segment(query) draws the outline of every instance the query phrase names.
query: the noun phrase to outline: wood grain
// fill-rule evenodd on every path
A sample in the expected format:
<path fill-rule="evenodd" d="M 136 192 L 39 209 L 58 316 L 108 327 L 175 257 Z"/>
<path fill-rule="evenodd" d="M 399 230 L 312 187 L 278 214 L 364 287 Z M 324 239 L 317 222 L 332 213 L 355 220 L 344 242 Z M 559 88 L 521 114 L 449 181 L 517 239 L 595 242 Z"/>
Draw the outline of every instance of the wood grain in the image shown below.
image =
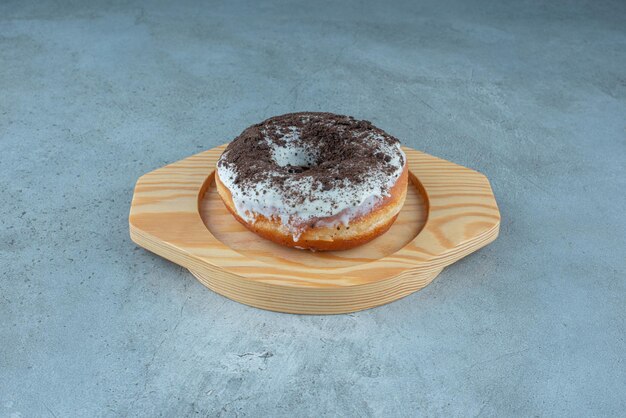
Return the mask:
<path fill-rule="evenodd" d="M 489 243 L 498 237 L 500 214 L 488 180 L 481 173 L 406 147 L 411 183 L 406 203 L 396 223 L 386 234 L 363 246 L 348 251 L 324 253 L 310 253 L 278 246 L 255 235 L 238 224 L 227 212 L 216 193 L 213 181 L 215 163 L 223 150 L 222 146 L 193 156 L 144 175 L 137 181 L 129 218 L 131 238 L 139 245 L 189 269 L 203 284 L 217 292 L 234 300 L 261 308 L 283 312 L 321 314 L 349 312 L 373 307 L 398 299 L 424 287 L 446 266 Z"/>

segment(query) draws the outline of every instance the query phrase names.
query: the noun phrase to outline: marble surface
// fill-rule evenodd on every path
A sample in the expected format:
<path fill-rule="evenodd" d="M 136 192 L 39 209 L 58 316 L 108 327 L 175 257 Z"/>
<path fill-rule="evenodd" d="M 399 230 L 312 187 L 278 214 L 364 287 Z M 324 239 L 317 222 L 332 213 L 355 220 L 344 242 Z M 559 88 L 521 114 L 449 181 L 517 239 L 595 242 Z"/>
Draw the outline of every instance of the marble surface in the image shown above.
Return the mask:
<path fill-rule="evenodd" d="M 135 416 L 623 416 L 626 406 L 626 3 L 622 1 L 570 2 L 499 1 L 273 2 L 56 2 L 3 1 L 0 5 L 0 400 L 0 417 Z M 127 218 L 134 181 L 145 172 L 230 140 L 247 126 L 272 115 L 301 110 L 330 111 L 368 119 L 415 148 L 484 172 L 491 180 L 503 218 L 499 240 L 443 271 L 435 282 L 422 291 L 387 306 L 353 314 L 334 316 L 296 316 L 263 311 L 232 302 L 206 289 L 185 270 L 135 246 L 129 239 Z"/>

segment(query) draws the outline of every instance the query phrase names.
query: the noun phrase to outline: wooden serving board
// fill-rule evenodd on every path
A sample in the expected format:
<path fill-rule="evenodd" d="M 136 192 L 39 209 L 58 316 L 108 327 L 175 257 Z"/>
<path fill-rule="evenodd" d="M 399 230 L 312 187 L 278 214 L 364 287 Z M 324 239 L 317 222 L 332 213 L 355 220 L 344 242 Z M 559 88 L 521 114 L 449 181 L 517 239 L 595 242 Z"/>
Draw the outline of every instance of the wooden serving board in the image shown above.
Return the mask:
<path fill-rule="evenodd" d="M 346 251 L 316 253 L 283 247 L 261 238 L 244 228 L 227 212 L 216 191 L 214 181 L 215 165 L 225 146 L 221 146 L 187 158 L 144 175 L 137 182 L 131 206 L 129 221 L 131 238 L 137 244 L 188 269 L 202 283 L 211 289 L 233 300 L 256 307 L 282 312 L 308 314 L 331 314 L 351 312 L 378 306 L 396 300 L 422 288 L 431 282 L 443 268 L 493 241 L 499 233 L 500 215 L 488 179 L 478 172 L 409 148 L 404 148 L 409 166 L 409 188 L 405 204 L 396 221 L 388 232 L 365 245 Z"/>

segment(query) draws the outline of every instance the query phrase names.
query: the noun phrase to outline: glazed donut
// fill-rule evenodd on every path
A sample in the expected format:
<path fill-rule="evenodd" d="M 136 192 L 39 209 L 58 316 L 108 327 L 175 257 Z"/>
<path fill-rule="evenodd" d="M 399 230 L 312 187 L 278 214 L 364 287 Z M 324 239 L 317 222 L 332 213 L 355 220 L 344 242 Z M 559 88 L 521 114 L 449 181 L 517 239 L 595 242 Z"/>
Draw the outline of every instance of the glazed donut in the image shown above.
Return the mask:
<path fill-rule="evenodd" d="M 397 139 L 366 121 L 356 120 L 352 117 L 327 113 L 303 112 L 273 117 L 248 128 L 229 144 L 217 162 L 215 181 L 217 190 L 226 207 L 237 220 L 256 234 L 282 245 L 315 251 L 344 250 L 366 243 L 387 231 L 397 217 L 406 197 L 408 172 L 406 158 Z"/>

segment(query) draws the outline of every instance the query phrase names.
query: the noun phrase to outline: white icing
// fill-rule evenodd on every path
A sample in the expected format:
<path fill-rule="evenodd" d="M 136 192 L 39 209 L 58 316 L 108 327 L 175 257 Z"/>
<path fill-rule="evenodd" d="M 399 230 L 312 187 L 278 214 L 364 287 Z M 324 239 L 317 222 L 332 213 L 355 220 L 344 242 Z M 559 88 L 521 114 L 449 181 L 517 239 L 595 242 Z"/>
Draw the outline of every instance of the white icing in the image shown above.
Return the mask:
<path fill-rule="evenodd" d="M 305 226 L 315 220 L 315 225 L 334 227 L 340 225 L 349 226 L 351 220 L 369 212 L 385 197 L 389 195 L 389 191 L 401 174 L 407 160 L 399 144 L 390 144 L 378 134 L 374 133 L 362 140 L 371 142 L 378 151 L 391 158 L 388 164 L 394 169 L 390 175 L 373 168 L 369 176 L 359 185 L 344 178 L 340 187 L 323 190 L 315 185 L 311 177 L 304 176 L 286 179 L 284 190 L 273 186 L 270 178 L 262 180 L 252 186 L 248 184 L 243 187 L 240 183 L 234 183 L 237 175 L 233 164 L 218 164 L 218 174 L 221 181 L 230 190 L 237 214 L 248 222 L 253 222 L 256 216 L 261 215 L 269 219 L 279 219 L 292 235 L 294 241 L 298 241 Z M 287 131 L 278 131 L 285 143 L 284 147 L 266 139 L 271 148 L 272 157 L 279 166 L 310 166 L 316 162 L 316 153 L 300 141 L 298 129 L 290 126 Z M 306 196 L 303 202 L 296 202 L 289 194 L 290 190 L 298 190 L 300 195 Z M 279 176 L 277 173 L 269 173 L 269 177 Z M 342 167 L 338 167 L 336 172 L 340 173 Z"/>

